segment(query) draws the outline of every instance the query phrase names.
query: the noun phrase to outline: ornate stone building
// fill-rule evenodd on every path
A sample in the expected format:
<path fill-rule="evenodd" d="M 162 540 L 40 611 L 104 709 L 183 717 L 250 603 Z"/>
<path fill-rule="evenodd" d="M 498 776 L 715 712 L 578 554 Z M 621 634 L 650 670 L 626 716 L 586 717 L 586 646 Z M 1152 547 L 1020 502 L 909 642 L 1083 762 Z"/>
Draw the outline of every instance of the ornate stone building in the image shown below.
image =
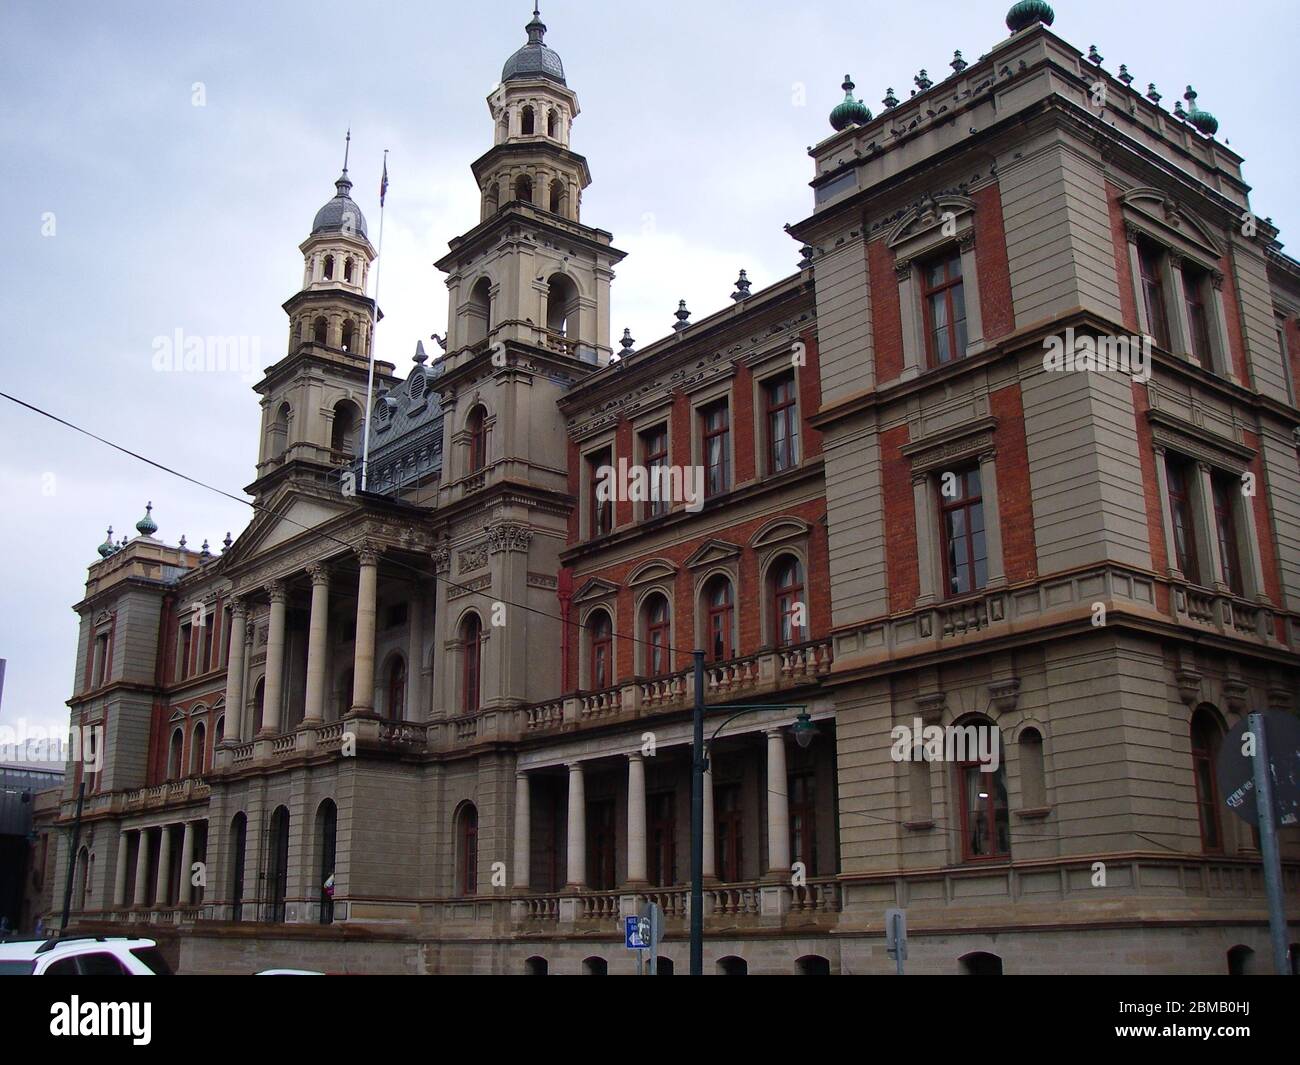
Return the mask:
<path fill-rule="evenodd" d="M 403 377 L 379 362 L 367 490 L 354 492 L 374 308 L 365 285 L 375 254 L 345 171 L 304 244 L 304 288 L 287 302 L 289 347 L 257 386 L 264 413 L 253 523 L 218 555 L 165 545 L 147 514 L 135 540 L 105 544 L 86 584 L 72 718 L 106 729 L 108 756 L 93 778 L 71 765 L 61 818 L 87 785 L 75 897 L 82 927 L 129 923 L 176 941 L 185 968 L 229 972 L 272 963 L 355 971 L 562 973 L 632 972 L 618 918 L 652 897 L 669 917 L 663 969 L 686 969 L 691 648 L 705 648 L 707 702 L 802 707 L 817 727 L 810 745 L 790 741 L 795 710 L 756 710 L 728 724 L 712 746 L 705 796 L 706 972 L 886 972 L 884 909 L 907 908 L 913 972 L 1243 972 L 1266 963 L 1268 938 L 1257 842 L 1221 805 L 1212 766 L 1221 737 L 1245 712 L 1296 713 L 1300 638 L 1300 268 L 1251 210 L 1240 164 L 1192 93 L 1172 111 L 1053 34 L 1048 5 L 1027 0 L 1008 14 L 1009 37 L 901 101 L 890 90 L 877 117 L 851 93 L 832 115 L 833 133 L 814 147 L 813 212 L 788 230 L 804 249 L 797 272 L 757 292 L 742 273 L 729 306 L 644 347 L 610 351 L 609 288 L 622 253 L 581 215 L 589 165 L 571 146 L 578 100 L 536 14 L 490 99 L 493 146 L 474 164 L 482 215 L 438 263 L 450 295 L 446 356 Z M 1044 368 L 1053 337 L 1137 338 L 1145 372 Z M 899 728 L 960 725 L 996 743 L 997 761 L 898 758 Z M 604 497 L 602 470 L 699 471 L 703 498 Z M 1292 828 L 1285 842 L 1291 911 L 1300 900 L 1300 850 Z"/>

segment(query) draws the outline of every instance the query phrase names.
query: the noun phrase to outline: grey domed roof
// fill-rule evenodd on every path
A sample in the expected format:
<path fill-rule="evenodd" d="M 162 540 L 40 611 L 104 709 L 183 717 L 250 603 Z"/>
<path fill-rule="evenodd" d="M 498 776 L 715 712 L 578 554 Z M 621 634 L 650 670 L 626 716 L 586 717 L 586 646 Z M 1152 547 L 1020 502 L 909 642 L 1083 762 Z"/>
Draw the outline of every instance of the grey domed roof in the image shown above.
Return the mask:
<path fill-rule="evenodd" d="M 336 195 L 318 211 L 313 222 L 312 235 L 328 231 L 347 232 L 364 238 L 368 237 L 366 220 L 360 209 L 350 196 L 352 185 L 345 168 L 336 184 Z"/>
<path fill-rule="evenodd" d="M 566 86 L 563 64 L 558 54 L 542 42 L 547 28 L 540 18 L 539 12 L 535 8 L 534 17 L 526 27 L 528 42 L 507 60 L 502 73 L 502 82 L 535 78 L 545 78 Z"/>

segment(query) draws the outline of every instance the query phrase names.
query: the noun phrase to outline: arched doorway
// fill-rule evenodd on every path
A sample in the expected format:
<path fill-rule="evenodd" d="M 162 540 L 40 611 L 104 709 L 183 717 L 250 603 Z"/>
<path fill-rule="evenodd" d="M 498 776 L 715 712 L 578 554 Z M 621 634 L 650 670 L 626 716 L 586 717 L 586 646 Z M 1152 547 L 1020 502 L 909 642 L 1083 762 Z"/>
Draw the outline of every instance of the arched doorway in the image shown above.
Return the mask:
<path fill-rule="evenodd" d="M 318 870 L 318 882 L 320 910 L 319 922 L 324 925 L 332 924 L 334 917 L 333 897 L 336 860 L 337 806 L 332 800 L 327 799 L 321 803 L 316 816 L 316 829 L 317 849 L 320 859 Z"/>
<path fill-rule="evenodd" d="M 289 831 L 290 821 L 288 808 L 280 805 L 271 816 L 268 874 L 269 892 L 269 920 L 274 923 L 284 922 L 285 918 L 285 907 L 287 895 Z"/>
<path fill-rule="evenodd" d="M 247 823 L 246 815 L 241 812 L 233 819 L 230 832 L 231 870 L 230 896 L 232 900 L 232 921 L 242 921 L 243 909 Z"/>

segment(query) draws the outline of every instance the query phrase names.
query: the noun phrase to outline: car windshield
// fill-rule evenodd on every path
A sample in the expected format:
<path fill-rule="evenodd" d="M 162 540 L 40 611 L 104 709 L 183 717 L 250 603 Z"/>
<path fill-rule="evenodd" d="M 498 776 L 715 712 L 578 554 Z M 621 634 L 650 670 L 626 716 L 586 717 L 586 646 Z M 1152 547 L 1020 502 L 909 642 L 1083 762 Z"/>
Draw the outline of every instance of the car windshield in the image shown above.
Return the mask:
<path fill-rule="evenodd" d="M 31 975 L 34 971 L 36 964 L 34 960 L 0 960 L 0 975 Z"/>
<path fill-rule="evenodd" d="M 173 975 L 170 967 L 160 951 L 155 947 L 143 947 L 141 948 L 131 948 L 130 953 L 146 965 L 155 975 Z"/>

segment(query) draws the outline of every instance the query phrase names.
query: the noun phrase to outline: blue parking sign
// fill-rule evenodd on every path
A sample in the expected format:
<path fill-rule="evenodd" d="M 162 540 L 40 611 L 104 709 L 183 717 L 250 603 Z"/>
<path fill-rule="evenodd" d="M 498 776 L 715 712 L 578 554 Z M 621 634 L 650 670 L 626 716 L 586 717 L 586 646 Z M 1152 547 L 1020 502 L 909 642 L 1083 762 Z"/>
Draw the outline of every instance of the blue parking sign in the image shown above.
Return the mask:
<path fill-rule="evenodd" d="M 642 926 L 642 918 L 635 916 L 625 916 L 625 945 L 628 950 L 644 950 L 649 948 L 649 944 L 643 940 L 643 931 L 647 931 Z"/>

